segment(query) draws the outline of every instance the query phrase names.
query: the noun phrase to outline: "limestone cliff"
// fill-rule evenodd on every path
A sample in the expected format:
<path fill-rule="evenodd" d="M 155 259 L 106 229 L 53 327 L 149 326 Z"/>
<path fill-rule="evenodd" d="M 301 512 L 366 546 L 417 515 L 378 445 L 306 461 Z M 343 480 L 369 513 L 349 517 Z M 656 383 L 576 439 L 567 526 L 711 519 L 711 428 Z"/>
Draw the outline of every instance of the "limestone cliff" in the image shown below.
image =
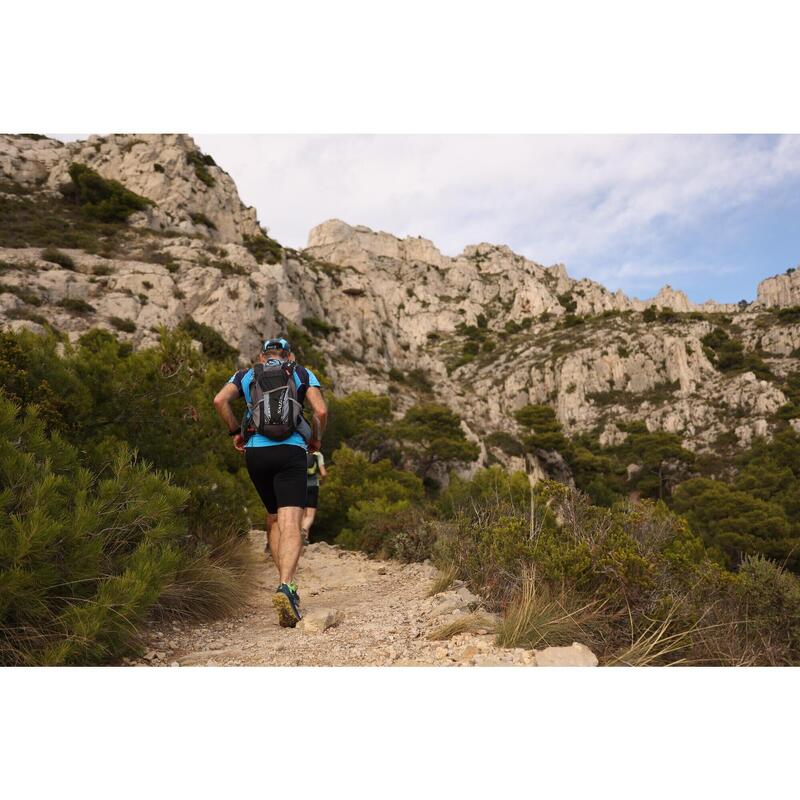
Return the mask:
<path fill-rule="evenodd" d="M 263 338 L 296 326 L 313 334 L 337 389 L 391 392 L 400 411 L 426 394 L 452 406 L 463 416 L 468 435 L 481 443 L 483 464 L 495 459 L 519 467 L 515 457 L 485 443 L 489 433 L 516 429 L 510 412 L 527 403 L 550 403 L 569 433 L 595 432 L 605 444 L 621 441 L 624 421 L 643 420 L 649 428 L 677 432 L 691 449 L 710 449 L 724 436 L 746 446 L 755 436 L 768 435 L 787 400 L 781 388 L 786 375 L 800 367 L 800 321 L 772 309 L 800 304 L 799 272 L 762 281 L 757 302 L 748 306 L 691 303 L 684 293 L 665 286 L 652 300 L 633 299 L 586 279 L 572 280 L 563 265 L 543 266 L 494 243 L 471 245 L 455 258 L 445 256 L 428 239 L 404 238 L 332 219 L 311 230 L 306 250 L 260 253 L 246 237 L 261 237 L 254 210 L 243 207 L 231 178 L 199 152 L 190 138 L 182 135 L 114 136 L 64 144 L 50 140 L 0 136 L 0 270 L 0 324 L 13 329 L 53 327 L 74 339 L 91 327 L 105 328 L 141 347 L 157 342 L 159 326 L 173 327 L 189 316 L 214 328 L 249 361 Z M 61 212 L 59 188 L 76 160 L 157 203 L 151 211 L 134 215 L 127 226 L 95 246 L 59 246 L 60 257 L 46 251 L 47 227 Z M 717 328 L 763 361 L 765 379 L 746 369 L 723 371 L 702 339 Z M 81 227 L 73 213 L 63 224 Z M 538 464 L 533 469 L 553 471 L 557 466 Z"/>

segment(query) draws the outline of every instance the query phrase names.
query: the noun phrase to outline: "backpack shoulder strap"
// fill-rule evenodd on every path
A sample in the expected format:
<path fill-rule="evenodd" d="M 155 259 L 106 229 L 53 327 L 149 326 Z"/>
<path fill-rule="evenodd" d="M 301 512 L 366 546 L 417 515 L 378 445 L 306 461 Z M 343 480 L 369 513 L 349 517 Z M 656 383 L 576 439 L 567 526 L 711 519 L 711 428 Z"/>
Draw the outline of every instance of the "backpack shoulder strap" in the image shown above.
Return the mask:
<path fill-rule="evenodd" d="M 304 403 L 305 396 L 309 386 L 309 374 L 307 369 L 303 366 L 297 365 L 295 371 L 300 381 L 300 384 L 297 390 L 298 401 L 302 404 Z"/>

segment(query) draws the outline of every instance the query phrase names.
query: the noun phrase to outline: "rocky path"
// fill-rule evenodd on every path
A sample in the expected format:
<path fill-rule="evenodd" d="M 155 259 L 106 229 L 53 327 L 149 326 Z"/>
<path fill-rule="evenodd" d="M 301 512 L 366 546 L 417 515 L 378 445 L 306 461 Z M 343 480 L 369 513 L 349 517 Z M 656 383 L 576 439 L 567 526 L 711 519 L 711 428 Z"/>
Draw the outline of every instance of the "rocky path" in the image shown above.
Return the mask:
<path fill-rule="evenodd" d="M 253 532 L 253 546 L 258 548 L 264 567 L 251 601 L 236 618 L 198 625 L 184 625 L 174 622 L 151 626 L 146 637 L 148 650 L 142 659 L 127 663 L 155 666 L 255 666 L 259 665 L 312 666 L 440 665 L 455 666 L 536 665 L 536 653 L 527 650 L 498 648 L 494 643 L 494 636 L 487 628 L 457 635 L 446 641 L 431 640 L 427 636 L 439 627 L 479 608 L 479 599 L 458 584 L 432 597 L 427 596 L 437 572 L 431 565 L 375 561 L 363 555 L 318 542 L 307 547 L 301 559 L 297 580 L 305 619 L 297 629 L 280 628 L 270 600 L 278 577 L 270 558 L 261 554 L 264 532 Z"/>

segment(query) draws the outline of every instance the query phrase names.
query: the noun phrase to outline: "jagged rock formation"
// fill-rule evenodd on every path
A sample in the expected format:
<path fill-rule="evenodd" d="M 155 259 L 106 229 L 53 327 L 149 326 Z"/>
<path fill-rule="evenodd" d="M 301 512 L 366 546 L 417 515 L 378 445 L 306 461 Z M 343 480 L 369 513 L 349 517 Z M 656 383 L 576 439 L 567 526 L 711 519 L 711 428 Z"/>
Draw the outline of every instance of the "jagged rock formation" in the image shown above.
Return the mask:
<path fill-rule="evenodd" d="M 767 307 L 790 307 L 800 305 L 800 270 L 792 268 L 784 274 L 771 277 L 764 280 L 758 285 L 757 297 L 760 304 Z"/>
<path fill-rule="evenodd" d="M 183 134 L 147 134 L 133 135 L 113 134 L 67 143 L 47 138 L 0 136 L 0 174 L 28 188 L 54 193 L 64 184 L 69 182 L 68 169 L 75 162 L 89 166 L 105 178 L 117 180 L 133 191 L 153 201 L 157 205 L 145 212 L 140 212 L 130 220 L 131 224 L 156 229 L 203 235 L 218 241 L 242 243 L 244 236 L 257 236 L 261 233 L 254 209 L 241 204 L 234 181 L 207 156 L 201 153 L 190 136 Z M 197 221 L 203 218 L 212 224 Z"/>
<path fill-rule="evenodd" d="M 253 210 L 242 206 L 232 180 L 218 167 L 201 162 L 215 183 L 199 178 L 195 146 L 187 136 L 118 136 L 65 144 L 52 141 L 0 136 L 0 192 L 6 207 L 60 197 L 57 191 L 71 162 L 79 160 L 159 204 L 150 212 L 136 215 L 112 254 L 63 247 L 72 269 L 45 259 L 39 242 L 0 248 L 0 324 L 42 330 L 45 322 L 75 338 L 91 327 L 108 328 L 139 347 L 156 343 L 159 326 L 173 327 L 189 316 L 214 328 L 249 361 L 263 338 L 293 325 L 308 329 L 327 358 L 327 371 L 337 388 L 391 392 L 399 412 L 425 394 L 452 406 L 463 418 L 467 436 L 480 443 L 482 465 L 498 459 L 510 467 L 523 467 L 522 459 L 485 442 L 491 432 L 516 430 L 510 412 L 527 403 L 550 403 L 569 433 L 595 431 L 606 445 L 624 439 L 621 423 L 640 418 L 652 430 L 679 432 L 688 448 L 704 450 L 732 431 L 741 446 L 771 431 L 777 410 L 786 403 L 781 379 L 800 364 L 800 323 L 778 318 L 769 308 L 800 304 L 800 273 L 777 276 L 761 283 L 757 302 L 748 306 L 690 302 L 683 293 L 666 286 L 652 300 L 633 299 L 591 281 L 571 279 L 563 265 L 543 266 L 496 244 L 470 245 L 456 258 L 444 256 L 428 239 L 402 238 L 333 220 L 313 228 L 305 251 L 285 251 L 260 262 L 243 237 L 261 235 Z M 748 350 L 759 351 L 774 376 L 762 381 L 751 372 L 721 372 L 711 361 L 701 339 L 722 323 Z M 566 465 L 541 461 L 526 466 L 535 475 L 563 473 Z M 213 222 L 213 229 L 196 221 L 198 212 Z"/>

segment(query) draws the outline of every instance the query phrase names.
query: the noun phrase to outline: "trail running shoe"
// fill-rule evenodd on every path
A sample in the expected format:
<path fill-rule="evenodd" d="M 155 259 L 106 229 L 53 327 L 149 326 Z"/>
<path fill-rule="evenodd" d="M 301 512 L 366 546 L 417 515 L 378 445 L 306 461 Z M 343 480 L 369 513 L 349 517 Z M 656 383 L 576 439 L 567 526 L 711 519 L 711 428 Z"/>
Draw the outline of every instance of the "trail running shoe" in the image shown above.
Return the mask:
<path fill-rule="evenodd" d="M 293 628 L 302 617 L 301 616 L 299 605 L 299 597 L 295 591 L 287 584 L 280 584 L 276 590 L 272 600 L 273 605 L 278 614 L 280 626 Z"/>

